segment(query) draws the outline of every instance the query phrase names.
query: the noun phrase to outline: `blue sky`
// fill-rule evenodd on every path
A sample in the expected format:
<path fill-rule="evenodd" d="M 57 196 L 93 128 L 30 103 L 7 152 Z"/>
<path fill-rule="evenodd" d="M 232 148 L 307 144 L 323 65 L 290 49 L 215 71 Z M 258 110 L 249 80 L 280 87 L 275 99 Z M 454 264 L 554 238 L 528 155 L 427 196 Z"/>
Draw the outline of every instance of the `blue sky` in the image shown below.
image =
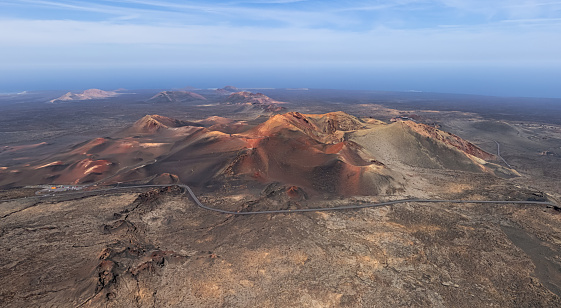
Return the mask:
<path fill-rule="evenodd" d="M 198 87 L 219 87 L 225 83 L 240 86 L 350 88 L 380 90 L 412 90 L 500 95 L 561 97 L 561 1 L 543 0 L 453 0 L 341 1 L 271 0 L 189 1 L 121 0 L 109 1 L 42 0 L 1 0 L 0 8 L 0 91 L 44 89 L 143 87 L 164 88 L 190 85 Z"/>

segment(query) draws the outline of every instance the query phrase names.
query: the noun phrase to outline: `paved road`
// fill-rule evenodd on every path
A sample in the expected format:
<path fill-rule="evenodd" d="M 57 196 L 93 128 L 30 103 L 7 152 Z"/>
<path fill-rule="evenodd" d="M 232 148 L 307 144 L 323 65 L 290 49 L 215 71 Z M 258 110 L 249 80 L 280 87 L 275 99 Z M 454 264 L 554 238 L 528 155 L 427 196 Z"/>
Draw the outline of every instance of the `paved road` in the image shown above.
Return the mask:
<path fill-rule="evenodd" d="M 451 200 L 429 199 L 403 199 L 377 203 L 334 207 L 326 208 L 314 208 L 287 210 L 275 210 L 255 211 L 241 212 L 224 210 L 207 206 L 201 203 L 189 186 L 181 184 L 176 184 L 172 185 L 142 185 L 134 186 L 114 187 L 90 191 L 68 192 L 28 198 L 44 198 L 50 196 L 63 196 L 94 193 L 110 192 L 111 191 L 135 188 L 144 188 L 163 187 L 178 186 L 185 190 L 196 204 L 196 205 L 206 210 L 212 211 L 224 214 L 237 215 L 248 215 L 267 214 L 290 213 L 314 212 L 348 210 L 366 208 L 373 208 L 405 203 L 460 203 L 465 204 L 469 203 L 486 204 L 532 204 L 559 207 L 556 203 L 541 201 L 516 201 L 494 200 Z M 0 201 L 1 202 L 16 200 L 17 199 L 6 199 Z"/>

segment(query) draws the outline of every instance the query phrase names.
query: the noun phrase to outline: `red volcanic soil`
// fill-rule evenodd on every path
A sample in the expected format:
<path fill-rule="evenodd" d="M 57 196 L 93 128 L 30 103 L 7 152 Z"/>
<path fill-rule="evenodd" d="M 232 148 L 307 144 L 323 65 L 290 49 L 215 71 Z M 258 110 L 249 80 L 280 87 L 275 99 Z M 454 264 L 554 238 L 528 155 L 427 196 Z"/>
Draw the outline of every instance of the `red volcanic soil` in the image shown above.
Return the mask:
<path fill-rule="evenodd" d="M 74 147 L 74 149 L 69 153 L 76 154 L 86 154 L 94 148 L 98 147 L 104 144 L 109 141 L 109 139 L 103 138 L 97 138 L 83 144 L 80 144 Z"/>
<path fill-rule="evenodd" d="M 343 129 L 356 129 L 362 126 L 359 120 L 349 115 L 339 113 L 309 116 L 294 112 L 273 116 L 269 120 L 244 134 L 247 143 L 246 150 L 242 151 L 228 168 L 228 172 L 233 175 L 242 175 L 265 183 L 278 182 L 295 185 L 314 191 L 329 191 L 344 195 L 349 194 L 367 194 L 371 193 L 372 184 L 368 177 L 364 177 L 365 173 L 377 172 L 390 183 L 390 176 L 382 172 L 383 167 L 378 164 L 374 164 L 375 159 L 365 152 L 361 146 L 353 142 L 347 141 L 342 141 Z"/>
<path fill-rule="evenodd" d="M 156 177 L 148 183 L 151 184 L 160 185 L 171 184 L 175 184 L 180 182 L 179 178 L 177 175 L 168 173 L 163 173 Z"/>
<path fill-rule="evenodd" d="M 112 162 L 103 159 L 99 160 L 93 160 L 89 158 L 87 158 L 71 163 L 66 163 L 62 161 L 57 161 L 33 168 L 35 172 L 33 172 L 35 177 L 43 176 L 44 178 L 43 184 L 51 183 L 72 184 L 86 183 L 88 182 L 100 180 L 106 177 L 108 172 L 114 167 Z"/>
<path fill-rule="evenodd" d="M 290 199 L 305 199 L 305 192 L 303 192 L 303 190 L 296 186 L 292 186 L 288 188 L 286 192 Z"/>
<path fill-rule="evenodd" d="M 344 132 L 357 130 L 363 128 L 364 124 L 354 117 L 342 112 L 336 112 L 319 115 L 315 115 L 301 114 L 297 112 L 288 112 L 290 113 L 276 115 L 264 123 L 260 125 L 248 133 L 257 136 L 266 136 L 271 135 L 281 130 L 289 129 L 295 131 L 300 131 L 312 138 L 322 142 L 330 143 L 342 141 L 344 137 Z"/>
<path fill-rule="evenodd" d="M 112 163 L 107 160 L 98 160 L 84 159 L 72 165 L 66 170 L 71 172 L 66 172 L 58 179 L 63 182 L 69 181 L 73 181 L 73 183 L 78 183 L 82 179 L 87 176 L 91 174 L 97 174 L 102 175 L 109 170 Z"/>
<path fill-rule="evenodd" d="M 263 183 L 278 182 L 294 185 L 317 191 L 330 191 L 342 194 L 367 194 L 368 183 L 363 183 L 362 178 L 363 173 L 367 171 L 371 161 L 362 159 L 358 153 L 351 153 L 351 159 L 341 153 L 328 153 L 324 144 L 308 138 L 287 138 L 281 135 L 276 135 L 268 138 L 261 139 L 254 147 L 239 154 L 228 169 L 231 174 L 237 176 L 244 175 L 248 178 L 254 179 Z"/>

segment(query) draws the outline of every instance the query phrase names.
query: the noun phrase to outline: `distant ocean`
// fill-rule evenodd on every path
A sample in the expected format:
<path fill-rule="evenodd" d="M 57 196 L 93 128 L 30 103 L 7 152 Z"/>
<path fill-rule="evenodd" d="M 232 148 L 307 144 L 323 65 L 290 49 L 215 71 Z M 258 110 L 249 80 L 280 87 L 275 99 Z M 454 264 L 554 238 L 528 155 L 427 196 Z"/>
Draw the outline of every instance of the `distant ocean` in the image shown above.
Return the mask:
<path fill-rule="evenodd" d="M 74 68 L 59 69 L 33 68 L 22 70 L 3 70 L 0 74 L 0 92 L 16 92 L 38 90 L 71 90 L 92 88 L 111 89 L 121 88 L 140 89 L 182 88 L 188 86 L 200 88 L 214 88 L 229 85 L 251 88 L 312 88 L 333 89 L 434 92 L 472 94 L 500 96 L 548 97 L 561 98 L 561 68 L 552 67 L 548 68 L 526 67 L 522 68 L 508 67 L 487 67 L 482 65 L 471 67 L 418 65 L 413 67 L 400 66 L 396 67 L 385 66 L 364 68 L 357 67 L 334 68 L 314 66 L 259 67 L 205 67 L 200 65 L 195 67 L 175 67 L 171 66 L 143 68 L 136 67 L 120 68 L 100 68 L 94 67 L 78 69 Z"/>

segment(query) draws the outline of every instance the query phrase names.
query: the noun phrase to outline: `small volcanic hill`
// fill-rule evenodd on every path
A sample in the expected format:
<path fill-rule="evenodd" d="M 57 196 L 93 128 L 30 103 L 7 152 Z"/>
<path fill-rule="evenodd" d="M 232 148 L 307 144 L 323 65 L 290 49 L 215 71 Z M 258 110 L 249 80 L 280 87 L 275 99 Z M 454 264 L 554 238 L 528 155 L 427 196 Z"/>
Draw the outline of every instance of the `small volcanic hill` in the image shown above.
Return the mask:
<path fill-rule="evenodd" d="M 403 167 L 416 167 L 434 169 L 443 169 L 476 172 L 487 172 L 509 177 L 518 175 L 514 170 L 503 168 L 496 164 L 488 162 L 497 159 L 494 155 L 486 152 L 471 143 L 456 136 L 431 126 L 410 121 L 400 121 L 389 124 L 372 125 L 367 129 L 349 135 L 349 139 L 363 145 L 367 150 L 389 166 L 395 169 Z"/>
<path fill-rule="evenodd" d="M 146 116 L 137 121 L 129 128 L 119 135 L 122 136 L 127 136 L 139 134 L 153 134 L 161 130 L 165 134 L 176 134 L 177 129 L 183 127 L 204 127 L 211 131 L 216 131 L 231 134 L 247 130 L 247 123 L 244 121 L 238 121 L 222 117 L 214 116 L 202 120 L 192 121 L 186 121 L 174 119 L 168 117 L 157 115 L 146 115 Z"/>
<path fill-rule="evenodd" d="M 259 110 L 269 112 L 280 112 L 286 109 L 278 104 L 283 104 L 285 103 L 274 100 L 267 96 L 261 93 L 253 93 L 245 91 L 230 94 L 223 102 L 227 104 L 238 105 L 243 106 L 244 111 Z"/>
<path fill-rule="evenodd" d="M 237 92 L 240 90 L 237 87 L 233 86 L 226 86 L 223 88 L 221 88 L 227 91 L 233 92 Z"/>
<path fill-rule="evenodd" d="M 258 135 L 271 135 L 284 129 L 288 129 L 294 131 L 299 130 L 311 137 L 321 142 L 335 142 L 342 141 L 345 132 L 358 130 L 366 126 L 361 121 L 354 117 L 342 112 L 334 112 L 325 114 L 317 115 L 310 114 L 304 115 L 297 112 L 291 112 L 284 114 L 276 115 L 272 117 L 267 121 L 255 129 L 252 133 Z"/>
<path fill-rule="evenodd" d="M 88 100 L 95 99 L 102 99 L 112 97 L 119 95 L 116 91 L 106 91 L 98 89 L 89 89 L 79 93 L 75 93 L 69 92 L 58 98 L 48 101 L 51 103 L 74 101 Z"/>
<path fill-rule="evenodd" d="M 249 127 L 247 121 L 238 121 L 222 117 L 213 116 L 203 120 L 197 121 L 197 123 L 207 128 L 212 131 L 217 131 L 229 134 L 233 134 L 240 133 L 246 131 Z"/>
<path fill-rule="evenodd" d="M 360 129 L 363 125 L 355 117 L 342 113 L 333 113 L 322 115 L 304 115 L 297 112 L 290 112 L 285 114 L 273 116 L 266 122 L 243 134 L 247 139 L 248 147 L 239 153 L 233 163 L 228 167 L 227 172 L 233 175 L 243 175 L 265 183 L 278 182 L 299 186 L 314 191 L 333 192 L 344 195 L 390 193 L 399 186 L 394 179 L 394 174 L 363 149 L 358 143 L 343 140 L 344 132 Z"/>
<path fill-rule="evenodd" d="M 147 115 L 133 124 L 132 127 L 126 130 L 126 134 L 152 134 L 163 129 L 176 128 L 187 126 L 193 126 L 200 127 L 204 126 L 195 122 L 185 121 L 178 120 L 163 116 L 157 115 Z"/>
<path fill-rule="evenodd" d="M 274 183 L 297 190 L 302 189 L 307 193 L 334 193 L 340 195 L 366 195 L 391 194 L 401 190 L 406 183 L 403 175 L 410 167 L 431 168 L 507 174 L 513 172 L 487 161 L 495 157 L 461 138 L 429 126 L 408 121 L 387 124 L 380 122 L 367 123 L 343 112 L 336 112 L 317 115 L 290 112 L 275 115 L 257 126 L 251 126 L 244 122 L 218 117 L 195 121 L 183 121 L 157 115 L 148 115 L 113 137 L 99 138 L 75 146 L 67 151 L 31 165 L 15 169 L 2 170 L 1 186 L 55 183 L 59 184 L 128 182 L 133 183 L 160 182 L 181 182 L 192 185 L 202 186 L 208 183 L 249 183 L 262 187 Z"/>
<path fill-rule="evenodd" d="M 157 94 L 148 100 L 148 102 L 155 103 L 182 103 L 195 101 L 206 100 L 205 97 L 196 93 L 187 91 L 164 91 Z"/>
<path fill-rule="evenodd" d="M 223 95 L 228 95 L 235 92 L 239 92 L 239 89 L 233 86 L 226 86 L 222 88 L 220 88 L 215 90 L 216 93 Z"/>

